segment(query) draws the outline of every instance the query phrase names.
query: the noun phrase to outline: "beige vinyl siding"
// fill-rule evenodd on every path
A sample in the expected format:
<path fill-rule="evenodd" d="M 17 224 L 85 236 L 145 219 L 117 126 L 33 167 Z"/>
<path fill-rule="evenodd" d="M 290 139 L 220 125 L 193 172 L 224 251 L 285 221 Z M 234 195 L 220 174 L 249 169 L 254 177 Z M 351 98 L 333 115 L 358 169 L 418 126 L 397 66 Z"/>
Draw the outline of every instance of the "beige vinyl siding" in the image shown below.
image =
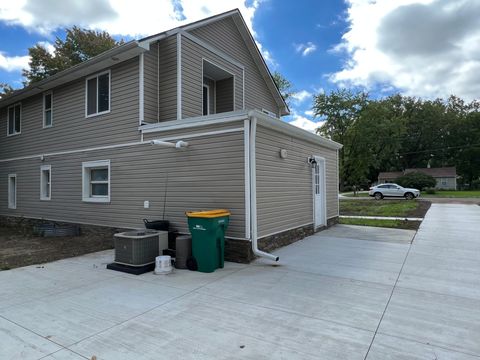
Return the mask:
<path fill-rule="evenodd" d="M 260 237 L 303 225 L 313 223 L 313 203 L 312 172 L 311 168 L 307 163 L 307 158 L 312 155 L 323 156 L 326 160 L 326 183 L 327 219 L 338 215 L 337 164 L 337 152 L 327 148 L 259 126 L 257 129 L 256 154 L 258 233 Z M 287 149 L 287 159 L 281 159 L 279 154 L 281 149 Z"/>
<path fill-rule="evenodd" d="M 160 219 L 163 211 L 165 183 L 168 174 L 168 186 L 166 210 L 166 219 L 170 220 L 173 226 L 183 232 L 187 231 L 185 211 L 221 208 L 226 208 L 232 211 L 231 222 L 226 235 L 241 238 L 245 238 L 244 146 L 243 131 L 233 133 L 199 138 L 189 140 L 190 145 L 188 149 L 178 150 L 149 144 L 111 150 L 105 150 L 58 156 L 48 157 L 42 163 L 39 158 L 5 163 L 0 163 L 0 214 L 50 219 L 118 227 L 143 227 L 142 218 Z M 86 203 L 82 201 L 82 162 L 109 159 L 111 163 L 111 204 Z M 50 201 L 40 201 L 40 167 L 44 164 L 51 165 L 52 183 L 52 195 Z M 7 209 L 7 178 L 9 173 L 17 173 L 17 210 Z M 150 209 L 144 209 L 143 205 L 146 200 L 150 201 Z"/>
<path fill-rule="evenodd" d="M 0 159 L 4 159 L 29 155 L 91 147 L 139 140 L 138 126 L 139 112 L 139 93 L 138 80 L 139 68 L 138 57 L 111 68 L 111 113 L 85 118 L 85 77 L 64 86 L 53 89 L 53 127 L 43 129 L 43 115 L 42 111 L 43 101 L 42 95 L 37 95 L 22 101 L 21 135 L 6 137 L 7 108 L 0 109 L 0 128 L 3 127 L 4 131 L 0 132 Z"/>
<path fill-rule="evenodd" d="M 160 105 L 158 110 L 159 114 L 158 121 L 168 121 L 177 119 L 177 45 L 176 36 L 172 36 L 159 42 L 159 90 Z"/>
<path fill-rule="evenodd" d="M 191 31 L 191 33 L 206 42 L 219 49 L 242 64 L 245 68 L 245 105 L 246 109 L 256 109 L 260 110 L 264 109 L 274 112 L 278 117 L 279 111 L 278 106 L 273 96 L 259 70 L 255 62 L 234 22 L 231 18 L 226 18 L 204 26 Z"/>
<path fill-rule="evenodd" d="M 158 72 L 159 67 L 158 58 L 158 43 L 154 43 L 150 45 L 150 50 L 144 53 L 144 121 L 148 123 L 154 123 L 158 121 Z"/>
<path fill-rule="evenodd" d="M 243 105 L 242 76 L 242 69 L 230 63 L 208 50 L 195 43 L 186 37 L 182 37 L 182 117 L 187 118 L 191 117 L 202 116 L 203 112 L 202 109 L 203 59 L 208 60 L 214 64 L 223 68 L 235 76 L 235 110 L 241 110 Z"/>
<path fill-rule="evenodd" d="M 232 79 L 225 79 L 216 82 L 216 88 L 218 96 L 216 100 L 216 113 L 224 112 L 233 111 L 232 107 L 233 89 L 233 83 Z"/>

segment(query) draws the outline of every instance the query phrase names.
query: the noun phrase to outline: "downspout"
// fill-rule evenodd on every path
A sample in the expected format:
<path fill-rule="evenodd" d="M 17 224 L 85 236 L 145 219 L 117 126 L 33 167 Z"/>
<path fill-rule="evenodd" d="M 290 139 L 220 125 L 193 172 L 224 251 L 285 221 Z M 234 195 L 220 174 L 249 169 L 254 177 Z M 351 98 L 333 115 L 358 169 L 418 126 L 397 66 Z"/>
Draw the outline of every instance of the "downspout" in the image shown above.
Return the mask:
<path fill-rule="evenodd" d="M 257 119 L 253 112 L 249 112 L 248 116 L 250 120 L 249 149 L 250 185 L 250 200 L 251 232 L 251 243 L 253 253 L 258 256 L 274 261 L 279 261 L 279 257 L 265 252 L 258 249 L 257 215 L 257 207 L 256 184 L 256 156 L 255 152 L 256 144 L 256 135 Z"/>

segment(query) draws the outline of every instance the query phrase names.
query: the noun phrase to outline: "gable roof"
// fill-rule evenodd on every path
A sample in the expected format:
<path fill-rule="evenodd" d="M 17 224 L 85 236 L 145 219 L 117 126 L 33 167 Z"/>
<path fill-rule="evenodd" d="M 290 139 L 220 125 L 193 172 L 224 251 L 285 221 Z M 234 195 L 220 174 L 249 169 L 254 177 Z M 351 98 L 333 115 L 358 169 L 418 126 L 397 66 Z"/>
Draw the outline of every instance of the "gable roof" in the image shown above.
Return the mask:
<path fill-rule="evenodd" d="M 438 168 L 417 168 L 407 169 L 405 170 L 405 174 L 411 173 L 413 172 L 417 172 L 432 176 L 433 177 L 456 177 L 456 167 L 442 167 Z"/>
<path fill-rule="evenodd" d="M 378 179 L 394 179 L 398 178 L 398 177 L 403 175 L 403 172 L 399 171 L 397 172 L 380 172 L 378 176 Z"/>
<path fill-rule="evenodd" d="M 456 177 L 456 167 L 442 167 L 438 168 L 409 168 L 404 171 L 392 172 L 380 172 L 377 179 L 395 179 L 400 176 L 414 172 L 418 172 L 424 174 L 429 175 L 435 178 L 442 177 Z"/>
<path fill-rule="evenodd" d="M 274 81 L 272 76 L 239 10 L 235 9 L 190 23 L 156 34 L 137 40 L 133 40 L 104 52 L 92 58 L 74 66 L 43 79 L 0 99 L 0 107 L 7 106 L 28 97 L 32 96 L 61 85 L 83 77 L 107 67 L 109 67 L 132 58 L 150 49 L 150 44 L 175 34 L 181 31 L 186 31 L 201 27 L 228 17 L 232 17 L 265 81 L 275 100 L 282 111 L 282 115 L 289 115 L 289 109 L 278 88 Z"/>

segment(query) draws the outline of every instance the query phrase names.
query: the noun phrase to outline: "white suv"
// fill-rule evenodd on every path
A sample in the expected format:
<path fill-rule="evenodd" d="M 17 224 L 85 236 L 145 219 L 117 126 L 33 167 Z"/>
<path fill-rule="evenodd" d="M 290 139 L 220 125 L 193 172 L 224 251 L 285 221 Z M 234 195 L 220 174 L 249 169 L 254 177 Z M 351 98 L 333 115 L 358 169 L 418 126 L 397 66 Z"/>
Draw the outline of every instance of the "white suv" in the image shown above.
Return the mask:
<path fill-rule="evenodd" d="M 409 200 L 416 198 L 420 195 L 420 190 L 416 189 L 408 188 L 404 188 L 399 185 L 392 183 L 383 184 L 372 187 L 369 190 L 369 196 L 375 197 L 375 199 L 379 200 L 385 197 L 403 197 Z"/>

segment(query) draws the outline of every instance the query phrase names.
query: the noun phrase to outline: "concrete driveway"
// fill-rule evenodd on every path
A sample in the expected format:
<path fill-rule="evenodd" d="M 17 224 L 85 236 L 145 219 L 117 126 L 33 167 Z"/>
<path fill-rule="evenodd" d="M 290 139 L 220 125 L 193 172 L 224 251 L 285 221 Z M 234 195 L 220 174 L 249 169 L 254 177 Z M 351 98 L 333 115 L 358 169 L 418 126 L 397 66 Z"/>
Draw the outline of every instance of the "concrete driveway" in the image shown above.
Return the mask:
<path fill-rule="evenodd" d="M 90 359 L 94 354 L 99 359 L 362 359 L 479 359 L 480 352 L 480 207 L 471 205 L 447 205 L 433 204 L 411 246 L 414 231 L 346 226 L 337 226 L 277 251 L 282 261 L 280 267 L 261 261 L 249 265 L 227 264 L 225 269 L 210 274 L 182 271 L 166 276 L 145 275 L 133 276 L 106 270 L 103 266 L 112 259 L 112 252 L 108 251 L 47 264 L 0 272 L 0 359 Z"/>

